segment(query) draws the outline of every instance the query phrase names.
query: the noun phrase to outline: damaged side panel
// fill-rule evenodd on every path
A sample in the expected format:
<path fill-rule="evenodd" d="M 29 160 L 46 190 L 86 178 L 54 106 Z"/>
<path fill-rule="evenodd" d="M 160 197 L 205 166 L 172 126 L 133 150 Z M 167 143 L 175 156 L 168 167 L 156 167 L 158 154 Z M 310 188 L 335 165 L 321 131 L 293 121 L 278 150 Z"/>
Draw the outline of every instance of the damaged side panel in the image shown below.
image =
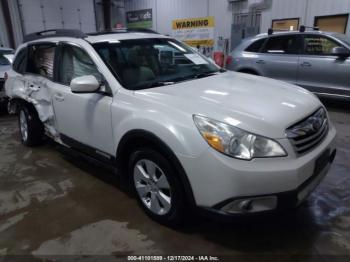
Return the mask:
<path fill-rule="evenodd" d="M 54 139 L 56 142 L 62 143 L 55 125 L 54 112 L 52 100 L 52 93 L 48 85 L 49 80 L 45 78 L 36 75 L 31 76 L 29 75 L 23 76 L 14 72 L 10 72 L 13 74 L 6 83 L 5 87 L 7 96 L 12 100 L 15 99 L 21 99 L 33 105 L 36 109 L 39 117 L 43 124 L 44 124 L 47 135 Z M 10 109 L 10 113 L 13 113 L 14 109 Z"/>

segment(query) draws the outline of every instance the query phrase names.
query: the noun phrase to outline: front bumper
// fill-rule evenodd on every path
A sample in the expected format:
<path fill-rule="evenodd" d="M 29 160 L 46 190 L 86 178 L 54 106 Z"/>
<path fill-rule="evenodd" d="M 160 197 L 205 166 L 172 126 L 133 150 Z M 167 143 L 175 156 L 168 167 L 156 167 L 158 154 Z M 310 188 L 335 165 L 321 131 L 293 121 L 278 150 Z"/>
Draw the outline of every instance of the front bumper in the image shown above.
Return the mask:
<path fill-rule="evenodd" d="M 197 206 L 207 210 L 228 215 L 233 214 L 222 211 L 223 207 L 234 200 L 275 196 L 278 201 L 273 209 L 283 209 L 297 206 L 303 200 L 298 200 L 298 195 L 303 193 L 305 197 L 299 196 L 299 198 L 305 198 L 321 181 L 328 171 L 331 163 L 335 155 L 335 142 L 336 132 L 333 126 L 331 126 L 328 134 L 321 144 L 308 153 L 299 157 L 295 155 L 290 143 L 287 139 L 279 141 L 286 149 L 289 153 L 288 157 L 275 158 L 255 159 L 251 161 L 243 161 L 228 157 L 210 148 L 201 155 L 195 158 L 190 158 L 179 155 L 178 157 L 185 170 L 191 185 L 195 201 Z M 315 173 L 316 166 L 316 162 L 327 150 L 331 156 L 329 163 Z M 309 186 L 309 192 L 302 191 Z"/>

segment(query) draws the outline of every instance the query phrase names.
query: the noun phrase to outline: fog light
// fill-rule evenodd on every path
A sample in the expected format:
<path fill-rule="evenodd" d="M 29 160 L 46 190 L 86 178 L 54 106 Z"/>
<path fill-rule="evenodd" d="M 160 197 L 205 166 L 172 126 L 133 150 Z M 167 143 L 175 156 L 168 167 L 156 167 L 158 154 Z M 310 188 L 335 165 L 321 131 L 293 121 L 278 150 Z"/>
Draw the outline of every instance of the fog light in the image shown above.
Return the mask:
<path fill-rule="evenodd" d="M 225 212 L 234 214 L 243 213 L 251 213 L 267 211 L 271 210 L 276 209 L 277 205 L 277 197 L 275 196 L 267 196 L 265 197 L 247 198 L 243 199 L 235 200 L 224 206 L 224 207 L 220 209 Z"/>

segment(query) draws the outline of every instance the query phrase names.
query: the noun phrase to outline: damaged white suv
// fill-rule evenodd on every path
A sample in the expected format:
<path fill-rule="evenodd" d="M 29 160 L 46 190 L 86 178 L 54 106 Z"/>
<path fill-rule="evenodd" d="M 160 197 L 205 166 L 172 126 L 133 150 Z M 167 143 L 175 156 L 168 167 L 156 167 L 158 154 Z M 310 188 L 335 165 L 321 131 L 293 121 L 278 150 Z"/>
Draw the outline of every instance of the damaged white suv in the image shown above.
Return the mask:
<path fill-rule="evenodd" d="M 189 47 L 171 38 L 154 33 L 125 30 L 86 35 L 80 32 L 68 30 L 55 30 L 33 34 L 27 37 L 27 42 L 18 48 L 13 66 L 5 85 L 7 94 L 10 98 L 9 111 L 18 113 L 20 129 L 23 145 L 34 146 L 40 144 L 45 134 L 66 147 L 117 167 L 120 175 L 129 183 L 141 205 L 147 214 L 158 221 L 169 224 L 179 222 L 187 213 L 185 207 L 195 207 L 208 213 L 227 217 L 243 214 L 253 214 L 279 210 L 298 206 L 320 182 L 327 172 L 336 154 L 334 142 L 336 131 L 328 118 L 326 110 L 317 97 L 303 89 L 286 83 L 256 76 L 224 71 Z"/>

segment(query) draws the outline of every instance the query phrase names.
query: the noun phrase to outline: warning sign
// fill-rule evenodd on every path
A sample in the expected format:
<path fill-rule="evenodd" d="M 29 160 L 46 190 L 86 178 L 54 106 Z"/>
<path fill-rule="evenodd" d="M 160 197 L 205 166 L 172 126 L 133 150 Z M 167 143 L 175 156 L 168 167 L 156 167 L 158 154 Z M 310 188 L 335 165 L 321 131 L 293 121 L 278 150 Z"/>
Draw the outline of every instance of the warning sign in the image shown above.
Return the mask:
<path fill-rule="evenodd" d="M 185 19 L 173 20 L 172 25 L 173 33 L 173 37 L 190 45 L 194 47 L 213 47 L 214 43 L 214 35 L 215 21 L 214 17 L 205 17 L 201 18 L 197 18 Z"/>

